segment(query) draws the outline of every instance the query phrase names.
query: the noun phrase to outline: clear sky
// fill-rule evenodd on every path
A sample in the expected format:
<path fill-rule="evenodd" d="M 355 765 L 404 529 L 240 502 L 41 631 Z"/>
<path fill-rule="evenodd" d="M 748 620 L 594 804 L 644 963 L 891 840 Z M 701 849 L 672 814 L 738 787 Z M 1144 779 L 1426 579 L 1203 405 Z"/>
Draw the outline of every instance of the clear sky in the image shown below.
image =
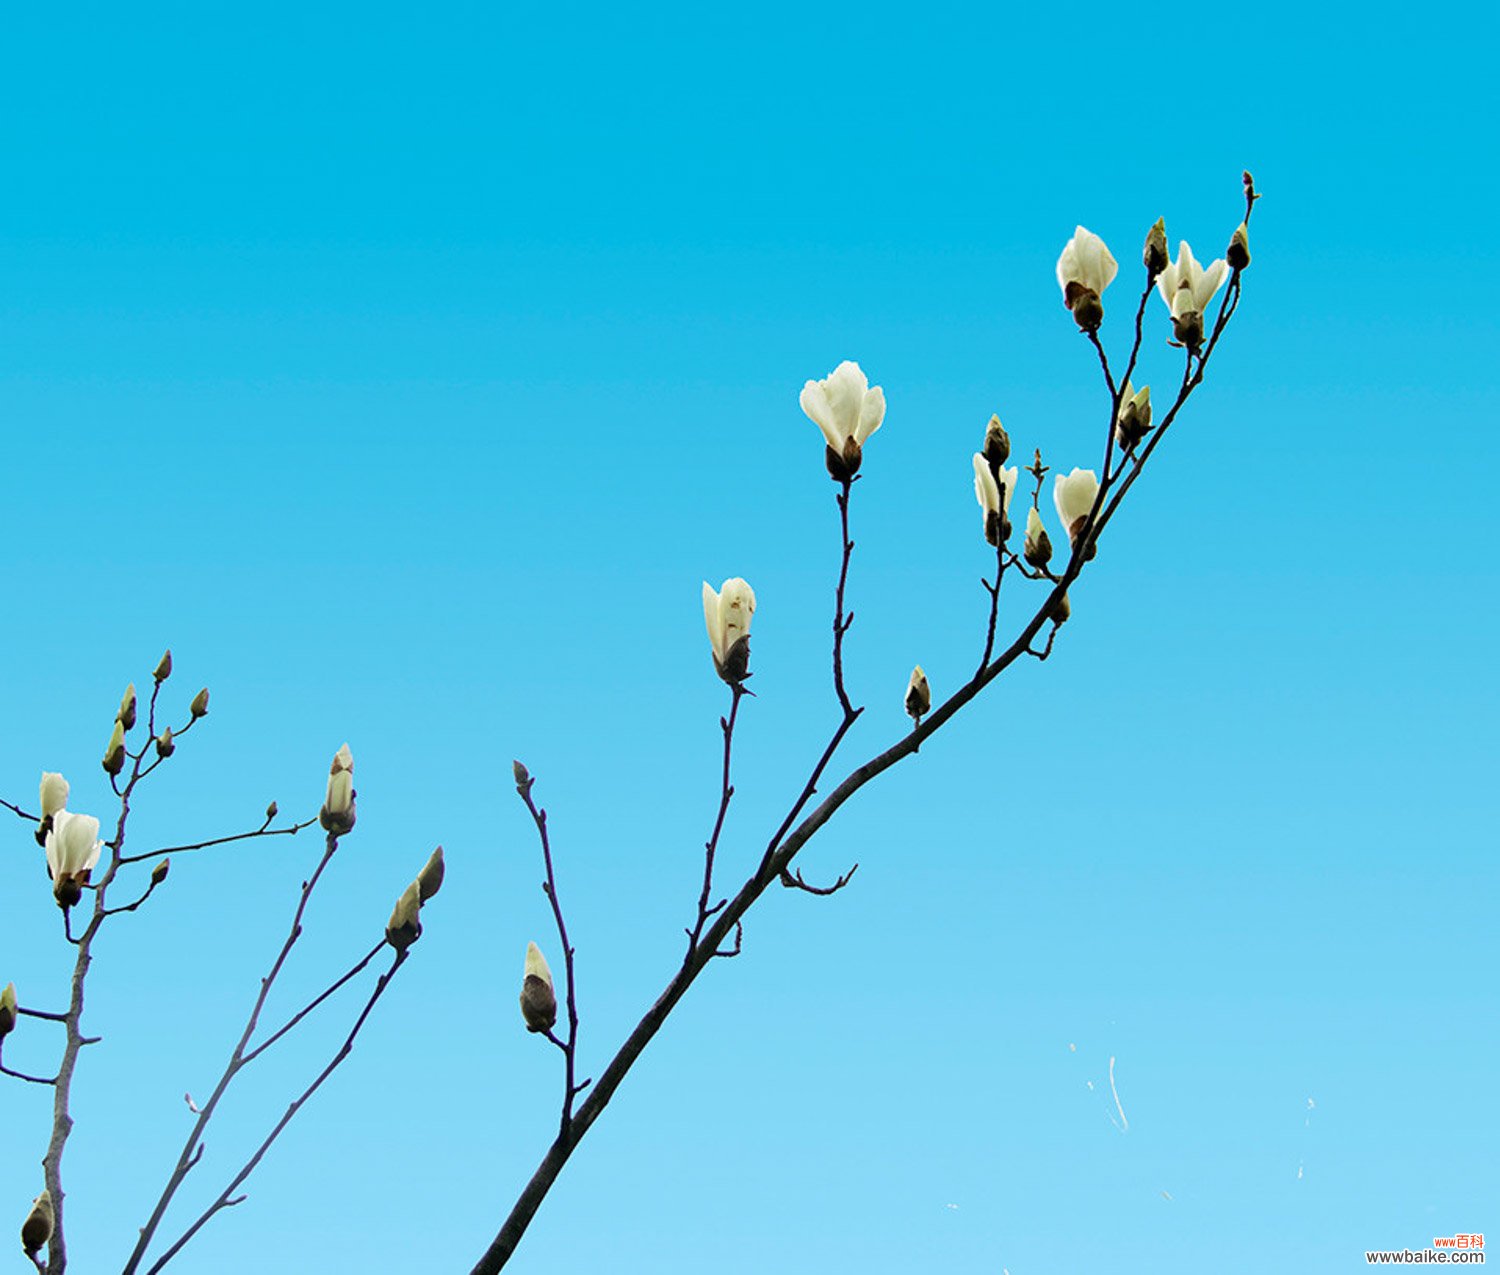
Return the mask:
<path fill-rule="evenodd" d="M 355 1053 L 180 1264 L 187 1272 L 468 1270 L 544 1151 L 557 1114 L 557 1052 L 523 1031 L 515 1001 L 528 939 L 558 960 L 533 833 L 509 777 L 523 757 L 551 814 L 563 896 L 579 955 L 583 1074 L 596 1074 L 678 962 L 717 799 L 718 716 L 728 706 L 701 627 L 700 581 L 744 575 L 758 591 L 753 682 L 721 859 L 726 885 L 747 874 L 837 717 L 826 664 L 838 528 L 819 435 L 796 405 L 802 382 L 857 358 L 890 403 L 855 492 L 850 692 L 868 708 L 844 755 L 851 766 L 898 737 L 907 671 L 920 660 L 940 699 L 969 674 L 982 646 L 984 545 L 969 463 L 991 411 L 1052 466 L 1096 465 L 1103 407 L 1096 362 L 1059 301 L 1053 262 L 1077 222 L 1105 236 L 1123 265 L 1103 335 L 1118 350 L 1142 236 L 1158 215 L 1206 261 L 1239 222 L 1242 167 L 1261 185 L 1244 304 L 1204 389 L 1109 533 L 1050 662 L 1017 668 L 907 763 L 859 796 L 802 856 L 814 880 L 862 864 L 852 888 L 827 901 L 775 889 L 752 914 L 741 959 L 715 963 L 635 1070 L 545 1205 L 513 1271 L 1061 1275 L 1364 1270 L 1363 1250 L 1499 1229 L 1492 1067 L 1497 1050 L 1494 729 L 1496 350 L 1493 10 L 1478 6 L 999 7 L 264 4 L 23 6 L 10 13 L 0 57 L 0 412 L 5 436 L 0 571 L 8 595 L 0 795 L 30 805 L 43 768 L 70 776 L 75 810 L 108 813 L 100 756 L 121 690 L 172 647 L 176 712 L 206 682 L 213 711 L 139 797 L 135 849 L 243 830 L 273 797 L 298 818 L 316 812 L 330 755 L 347 739 L 357 759 L 360 824 L 332 865 L 276 1003 L 287 1014 L 365 951 L 433 844 L 448 848 L 449 886 L 425 911 L 426 934 Z M 67 1166 L 75 1270 L 117 1270 L 224 1056 L 318 852 L 312 833 L 179 858 L 164 890 L 99 942 Z M 356 1006 L 347 996 L 244 1076 L 185 1195 L 202 1207 L 334 1048 Z M 61 1007 L 70 961 L 30 829 L 14 821 L 0 865 L 0 978 L 41 1008 Z M 42 1089 L 0 1086 L 0 1226 L 25 1217 L 51 1116 Z M 55 1039 L 27 1021 L 5 1060 L 42 1071 Z M 1153 301 L 1144 381 L 1172 375 L 1163 309 Z"/>

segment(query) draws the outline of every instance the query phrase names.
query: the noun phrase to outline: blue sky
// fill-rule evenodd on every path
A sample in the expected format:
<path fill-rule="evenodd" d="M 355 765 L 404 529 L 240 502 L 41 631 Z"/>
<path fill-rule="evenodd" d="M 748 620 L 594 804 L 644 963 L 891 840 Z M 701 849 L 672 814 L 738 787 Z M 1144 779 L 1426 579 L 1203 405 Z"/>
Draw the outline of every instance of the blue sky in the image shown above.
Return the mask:
<path fill-rule="evenodd" d="M 584 1074 L 597 1074 L 679 959 L 717 798 L 718 716 L 727 706 L 702 634 L 699 582 L 742 574 L 757 588 L 754 699 L 741 712 L 736 795 L 720 856 L 726 885 L 747 873 L 836 720 L 826 652 L 838 529 L 818 433 L 796 407 L 802 382 L 857 358 L 890 403 L 855 493 L 850 693 L 870 707 L 846 749 L 850 766 L 897 737 L 907 671 L 920 660 L 940 698 L 967 676 L 982 644 L 984 546 L 968 463 L 991 411 L 1052 466 L 1096 465 L 1103 400 L 1093 357 L 1059 302 L 1052 264 L 1078 221 L 1104 236 L 1124 265 L 1104 335 L 1118 350 L 1141 237 L 1157 216 L 1207 260 L 1238 223 L 1241 167 L 1261 184 L 1244 305 L 1203 390 L 1112 528 L 1049 663 L 1017 668 L 907 763 L 861 795 L 803 854 L 810 877 L 863 865 L 850 890 L 828 901 L 776 890 L 752 913 L 742 958 L 713 967 L 644 1058 L 548 1200 L 511 1269 L 521 1272 L 791 1271 L 1086 1273 L 1364 1270 L 1363 1250 L 1499 1228 L 1489 1061 L 1495 1055 L 1493 725 L 1495 341 L 1490 11 L 1271 4 L 1181 18 L 1114 5 L 1031 12 L 774 5 L 742 10 L 264 4 L 252 10 L 84 5 L 13 13 L 1 57 L 0 368 L 9 498 L 0 509 L 0 572 L 11 597 L 0 795 L 29 804 L 42 768 L 68 773 L 75 809 L 106 812 L 100 756 L 121 689 L 173 647 L 177 707 L 208 683 L 213 712 L 140 795 L 136 849 L 244 829 L 274 796 L 289 815 L 316 811 L 330 754 L 347 739 L 357 758 L 361 819 L 321 888 L 279 1002 L 288 1013 L 363 952 L 434 843 L 448 848 L 449 887 L 426 911 L 427 932 L 358 1049 L 180 1266 L 232 1274 L 334 1251 L 349 1270 L 468 1270 L 546 1147 L 556 1113 L 556 1052 L 523 1032 L 514 1003 L 527 940 L 557 956 L 532 831 L 509 780 L 519 755 L 548 807 L 579 964 Z M 182 1094 L 210 1088 L 318 851 L 310 834 L 180 858 L 164 891 L 101 940 L 69 1154 L 71 1248 L 79 1270 L 119 1263 L 186 1131 Z M 345 999 L 249 1073 L 212 1131 L 189 1198 L 210 1199 L 335 1045 L 355 1008 Z M 69 961 L 29 829 L 13 827 L 0 975 L 44 1008 L 62 1000 Z M 50 1120 L 39 1089 L 1 1088 L 0 1210 L 24 1217 Z M 28 1022 L 5 1058 L 43 1070 L 52 1045 Z M 1173 372 L 1157 302 L 1143 381 Z"/>

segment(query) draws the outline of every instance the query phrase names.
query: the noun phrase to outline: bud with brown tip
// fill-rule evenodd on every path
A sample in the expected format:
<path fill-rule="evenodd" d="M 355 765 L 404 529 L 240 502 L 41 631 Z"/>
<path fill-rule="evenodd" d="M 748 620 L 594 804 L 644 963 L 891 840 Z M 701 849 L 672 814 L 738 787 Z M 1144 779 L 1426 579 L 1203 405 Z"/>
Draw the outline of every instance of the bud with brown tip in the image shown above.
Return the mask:
<path fill-rule="evenodd" d="M 351 751 L 346 742 L 337 752 L 331 765 L 325 801 L 319 816 L 321 826 L 332 835 L 340 835 L 351 830 L 356 821 L 355 796 L 352 773 L 354 765 Z"/>
<path fill-rule="evenodd" d="M 150 880 L 153 887 L 158 886 L 166 880 L 170 869 L 170 862 L 169 858 L 164 858 L 155 865 L 152 870 Z"/>
<path fill-rule="evenodd" d="M 548 1032 L 556 1022 L 557 1006 L 552 977 L 546 961 L 536 943 L 529 942 L 525 959 L 523 987 L 520 997 L 520 1007 L 529 1032 Z"/>
<path fill-rule="evenodd" d="M 50 1190 L 45 1189 L 35 1198 L 30 1212 L 21 1229 L 21 1242 L 27 1257 L 35 1259 L 37 1253 L 50 1242 L 54 1232 L 55 1218 Z"/>
<path fill-rule="evenodd" d="M 190 713 L 192 718 L 196 719 L 205 716 L 208 710 L 210 694 L 208 688 L 204 687 L 199 691 L 190 704 Z"/>
<path fill-rule="evenodd" d="M 400 896 L 393 910 L 385 931 L 386 941 L 396 950 L 403 953 L 420 938 L 422 931 L 420 920 L 421 896 L 418 881 L 413 881 Z"/>
<path fill-rule="evenodd" d="M 130 682 L 122 698 L 120 707 L 117 713 L 117 719 L 126 731 L 133 728 L 137 720 L 137 698 L 134 684 Z"/>
<path fill-rule="evenodd" d="M 1121 393 L 1120 405 L 1116 420 L 1116 440 L 1128 453 L 1140 443 L 1151 428 L 1152 420 L 1149 386 L 1143 387 L 1139 392 L 1135 391 L 1132 383 L 1128 379 Z"/>
<path fill-rule="evenodd" d="M 1039 570 L 1046 567 L 1052 556 L 1052 546 L 1047 532 L 1037 509 L 1033 506 L 1028 511 L 1023 551 L 1023 555 L 1027 563 Z"/>
<path fill-rule="evenodd" d="M 1167 267 L 1170 261 L 1167 237 L 1165 232 L 1164 219 L 1159 218 L 1148 233 L 1143 250 L 1143 261 L 1150 280 L 1154 281 Z"/>
<path fill-rule="evenodd" d="M 982 455 L 991 468 L 992 473 L 1004 464 L 1009 457 L 1011 450 L 1010 440 L 997 415 L 992 415 L 987 426 Z"/>
<path fill-rule="evenodd" d="M 0 1039 L 10 1033 L 16 1025 L 18 1014 L 17 998 L 14 983 L 10 982 L 0 993 Z"/>
<path fill-rule="evenodd" d="M 918 665 L 914 667 L 909 681 L 904 704 L 907 714 L 919 723 L 921 718 L 930 710 L 931 704 L 930 685 L 922 667 Z"/>
<path fill-rule="evenodd" d="M 167 649 L 158 664 L 154 672 L 154 681 L 159 684 L 170 677 L 172 670 L 172 657 L 171 650 Z"/>
<path fill-rule="evenodd" d="M 124 736 L 124 726 L 118 719 L 115 723 L 101 763 L 105 772 L 112 776 L 118 776 L 123 769 L 125 757 Z"/>
<path fill-rule="evenodd" d="M 1226 252 L 1226 260 L 1231 269 L 1237 272 L 1244 270 L 1250 264 L 1251 258 L 1248 246 L 1248 226 L 1243 221 L 1234 232 Z"/>
<path fill-rule="evenodd" d="M 170 757 L 175 751 L 176 746 L 171 728 L 166 726 L 155 742 L 155 747 L 157 754 L 160 758 Z"/>
<path fill-rule="evenodd" d="M 445 874 L 445 867 L 442 847 L 438 845 L 416 878 L 416 884 L 419 888 L 420 900 L 424 904 L 437 894 L 442 886 Z"/>

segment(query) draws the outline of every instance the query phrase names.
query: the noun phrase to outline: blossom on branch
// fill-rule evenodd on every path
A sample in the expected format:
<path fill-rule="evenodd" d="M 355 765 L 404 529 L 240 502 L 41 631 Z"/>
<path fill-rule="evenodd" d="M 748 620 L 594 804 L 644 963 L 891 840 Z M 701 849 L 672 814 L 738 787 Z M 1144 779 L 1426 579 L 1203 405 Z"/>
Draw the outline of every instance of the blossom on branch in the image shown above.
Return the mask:
<path fill-rule="evenodd" d="M 543 1032 L 550 1030 L 556 1021 L 557 1007 L 551 972 L 536 942 L 529 942 L 525 959 L 523 987 L 520 997 L 520 1005 L 528 1031 Z"/>
<path fill-rule="evenodd" d="M 1149 386 L 1143 387 L 1139 392 L 1135 391 L 1131 382 L 1127 380 L 1121 395 L 1116 421 L 1115 437 L 1119 444 L 1128 452 L 1140 443 L 1151 428 L 1152 418 Z"/>
<path fill-rule="evenodd" d="M 1057 474 L 1054 484 L 1054 502 L 1060 519 L 1072 544 L 1076 547 L 1085 523 L 1098 495 L 1099 485 L 1094 471 L 1075 468 L 1067 475 Z M 1093 546 L 1091 542 L 1085 555 L 1085 559 L 1093 556 Z"/>
<path fill-rule="evenodd" d="M 349 745 L 345 743 L 337 752 L 331 765 L 325 800 L 319 816 L 321 826 L 332 835 L 340 835 L 351 830 L 356 821 L 355 793 L 352 774 L 354 765 Z"/>
<path fill-rule="evenodd" d="M 1157 280 L 1157 289 L 1170 310 L 1176 339 L 1191 350 L 1195 350 L 1201 345 L 1204 333 L 1203 313 L 1228 274 L 1228 264 L 1223 260 L 1214 260 L 1206 269 L 1198 263 L 1186 241 L 1180 241 L 1177 260 L 1169 264 Z"/>
<path fill-rule="evenodd" d="M 1102 294 L 1117 275 L 1118 265 L 1102 239 L 1079 225 L 1072 239 L 1064 246 L 1056 266 L 1057 280 L 1063 292 L 1064 302 L 1082 331 L 1096 331 L 1103 319 Z"/>
<path fill-rule="evenodd" d="M 801 393 L 800 404 L 804 412 L 821 430 L 827 444 L 825 459 L 830 476 L 841 482 L 850 482 L 861 466 L 863 444 L 883 423 L 886 407 L 881 386 L 870 387 L 865 375 L 857 363 L 844 360 L 827 379 L 807 381 Z"/>
<path fill-rule="evenodd" d="M 387 943 L 399 952 L 405 952 L 421 935 L 420 911 L 422 902 L 419 883 L 414 880 L 399 897 L 386 927 L 385 934 Z"/>
<path fill-rule="evenodd" d="M 1044 568 L 1050 560 L 1052 553 L 1052 544 L 1036 507 L 1029 507 L 1027 515 L 1027 520 L 1023 550 L 1023 555 L 1027 563 L 1038 569 Z"/>
<path fill-rule="evenodd" d="M 101 763 L 105 772 L 113 777 L 119 775 L 123 769 L 125 757 L 124 730 L 122 722 L 116 719 Z"/>
<path fill-rule="evenodd" d="M 54 1208 L 50 1190 L 44 1189 L 34 1200 L 32 1208 L 21 1229 L 21 1242 L 26 1256 L 35 1259 L 36 1254 L 49 1243 L 53 1235 L 55 1220 Z"/>
<path fill-rule="evenodd" d="M 1018 485 L 1019 468 L 1015 467 L 1004 469 L 992 467 L 982 453 L 974 453 L 973 460 L 976 498 L 982 511 L 987 542 L 998 547 L 1008 539 L 1011 529 L 1008 517 L 1008 509 Z"/>
<path fill-rule="evenodd" d="M 18 1013 L 15 986 L 11 981 L 0 993 L 0 1039 L 10 1033 L 16 1025 Z"/>
<path fill-rule="evenodd" d="M 60 907 L 66 909 L 77 903 L 99 859 L 103 843 L 98 837 L 100 823 L 99 818 L 60 810 L 53 817 L 53 825 L 46 838 L 45 849 L 49 870 L 54 886 L 54 895 Z"/>
<path fill-rule="evenodd" d="M 929 711 L 931 706 L 931 695 L 928 680 L 921 666 L 917 664 L 912 672 L 906 694 L 904 704 L 907 714 L 917 721 Z"/>
<path fill-rule="evenodd" d="M 750 625 L 756 606 L 755 595 L 750 585 L 740 577 L 725 580 L 717 593 L 705 580 L 702 594 L 707 632 L 710 640 L 715 668 L 725 682 L 735 686 L 751 675 L 748 671 Z"/>

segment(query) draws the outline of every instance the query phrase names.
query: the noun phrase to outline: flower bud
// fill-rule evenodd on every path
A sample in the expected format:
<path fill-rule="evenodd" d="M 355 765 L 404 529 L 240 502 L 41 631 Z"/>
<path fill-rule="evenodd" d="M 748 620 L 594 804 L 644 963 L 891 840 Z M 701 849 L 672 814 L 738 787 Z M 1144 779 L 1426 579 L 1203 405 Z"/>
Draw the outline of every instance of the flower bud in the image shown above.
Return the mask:
<path fill-rule="evenodd" d="M 1063 292 L 1063 299 L 1081 330 L 1096 331 L 1103 319 L 1102 294 L 1116 276 L 1118 265 L 1101 238 L 1079 225 L 1073 237 L 1064 247 L 1056 267 L 1057 280 Z"/>
<path fill-rule="evenodd" d="M 1070 618 L 1071 612 L 1071 607 L 1068 595 L 1065 591 L 1054 606 L 1050 617 L 1056 626 L 1060 626 Z"/>
<path fill-rule="evenodd" d="M 1099 485 L 1094 471 L 1075 468 L 1067 475 L 1057 474 L 1054 481 L 1054 502 L 1060 519 L 1069 536 L 1070 541 L 1075 547 L 1098 495 Z M 1084 562 L 1093 557 L 1095 547 L 1092 536 L 1083 555 Z"/>
<path fill-rule="evenodd" d="M 905 709 L 908 715 L 917 721 L 929 711 L 931 706 L 931 695 L 928 680 L 921 666 L 916 665 L 911 675 L 905 698 Z"/>
<path fill-rule="evenodd" d="M 1004 465 L 1010 454 L 1011 448 L 1010 440 L 997 415 L 992 415 L 988 423 L 982 454 L 992 470 Z"/>
<path fill-rule="evenodd" d="M 437 894 L 442 886 L 445 874 L 445 867 L 442 847 L 438 846 L 416 878 L 416 883 L 419 888 L 420 900 L 424 904 Z"/>
<path fill-rule="evenodd" d="M 522 762 L 516 759 L 513 763 L 513 774 L 517 790 L 523 794 L 532 782 L 528 769 Z"/>
<path fill-rule="evenodd" d="M 1149 279 L 1153 280 L 1165 270 L 1170 260 L 1167 238 L 1165 232 L 1164 219 L 1159 218 L 1148 233 L 1143 252 L 1143 263 L 1148 273 Z"/>
<path fill-rule="evenodd" d="M 1243 221 L 1234 232 L 1226 252 L 1226 260 L 1231 269 L 1237 272 L 1245 269 L 1250 264 L 1251 258 L 1248 246 L 1248 226 Z"/>
<path fill-rule="evenodd" d="M 154 681 L 159 684 L 170 677 L 172 670 L 172 655 L 169 648 L 161 658 L 154 672 Z"/>
<path fill-rule="evenodd" d="M 266 823 L 269 823 L 274 820 L 279 812 L 277 801 L 273 800 L 268 803 L 265 814 Z"/>
<path fill-rule="evenodd" d="M 18 1015 L 17 998 L 14 983 L 10 982 L 0 993 L 0 1039 L 10 1033 L 16 1025 Z"/>
<path fill-rule="evenodd" d="M 54 815 L 65 808 L 69 793 L 69 785 L 62 773 L 50 772 L 43 772 L 39 788 L 39 795 L 41 814 L 44 819 Z"/>
<path fill-rule="evenodd" d="M 417 881 L 413 881 L 400 896 L 393 910 L 385 931 L 386 941 L 399 952 L 404 952 L 421 936 L 422 928 L 419 917 L 421 902 L 420 888 Z"/>
<path fill-rule="evenodd" d="M 170 757 L 175 751 L 175 741 L 170 727 L 166 727 L 155 741 L 155 748 L 159 757 L 163 758 Z"/>
<path fill-rule="evenodd" d="M 523 987 L 520 997 L 520 1006 L 528 1030 L 534 1032 L 546 1032 L 556 1023 L 557 1007 L 552 978 L 548 966 L 537 945 L 532 941 L 528 946 L 525 959 Z"/>
<path fill-rule="evenodd" d="M 1027 563 L 1039 570 L 1045 568 L 1052 556 L 1052 544 L 1036 507 L 1028 509 L 1023 555 Z"/>
<path fill-rule="evenodd" d="M 353 785 L 353 760 L 351 752 L 346 742 L 337 752 L 331 765 L 324 805 L 320 812 L 320 825 L 333 836 L 348 833 L 356 822 L 355 798 L 356 794 Z"/>
<path fill-rule="evenodd" d="M 1008 509 L 1019 483 L 1019 468 L 992 469 L 981 452 L 973 455 L 976 500 L 981 507 L 986 540 L 996 548 L 1006 542 L 1011 532 Z"/>
<path fill-rule="evenodd" d="M 153 867 L 150 878 L 152 887 L 159 886 L 167 879 L 170 867 L 170 862 L 169 858 L 164 858 Z"/>
<path fill-rule="evenodd" d="M 118 776 L 123 769 L 125 757 L 123 724 L 118 720 L 114 724 L 111 736 L 102 760 L 103 769 L 111 776 Z"/>
<path fill-rule="evenodd" d="M 130 682 L 122 698 L 120 707 L 117 713 L 117 719 L 126 731 L 133 728 L 137 719 L 137 699 L 134 684 Z"/>
<path fill-rule="evenodd" d="M 190 704 L 190 714 L 193 719 L 201 718 L 207 714 L 210 696 L 208 688 L 204 687 L 199 691 Z"/>
<path fill-rule="evenodd" d="M 1171 309 L 1174 338 L 1189 350 L 1196 351 L 1201 346 L 1204 335 L 1204 326 L 1202 312 L 1196 308 L 1193 291 L 1185 281 L 1174 294 Z"/>
<path fill-rule="evenodd" d="M 1140 443 L 1151 428 L 1152 417 L 1149 386 L 1142 388 L 1139 392 L 1135 391 L 1131 382 L 1127 380 L 1121 395 L 1120 405 L 1116 421 L 1116 440 L 1128 452 Z"/>
<path fill-rule="evenodd" d="M 32 1208 L 21 1229 L 21 1242 L 27 1257 L 34 1259 L 37 1253 L 51 1241 L 55 1222 L 53 1205 L 49 1190 L 45 1189 L 34 1200 Z"/>
<path fill-rule="evenodd" d="M 98 861 L 104 843 L 98 839 L 99 821 L 96 817 L 69 812 L 64 810 L 52 816 L 53 825 L 47 834 L 45 848 L 48 867 L 54 887 L 54 896 L 60 907 L 66 909 L 77 903 Z"/>
<path fill-rule="evenodd" d="M 731 685 L 736 685 L 749 677 L 748 664 L 750 656 L 750 628 L 756 605 L 755 593 L 746 581 L 740 578 L 727 579 L 717 593 L 706 581 L 701 586 L 706 625 L 715 667 L 722 680 Z"/>

